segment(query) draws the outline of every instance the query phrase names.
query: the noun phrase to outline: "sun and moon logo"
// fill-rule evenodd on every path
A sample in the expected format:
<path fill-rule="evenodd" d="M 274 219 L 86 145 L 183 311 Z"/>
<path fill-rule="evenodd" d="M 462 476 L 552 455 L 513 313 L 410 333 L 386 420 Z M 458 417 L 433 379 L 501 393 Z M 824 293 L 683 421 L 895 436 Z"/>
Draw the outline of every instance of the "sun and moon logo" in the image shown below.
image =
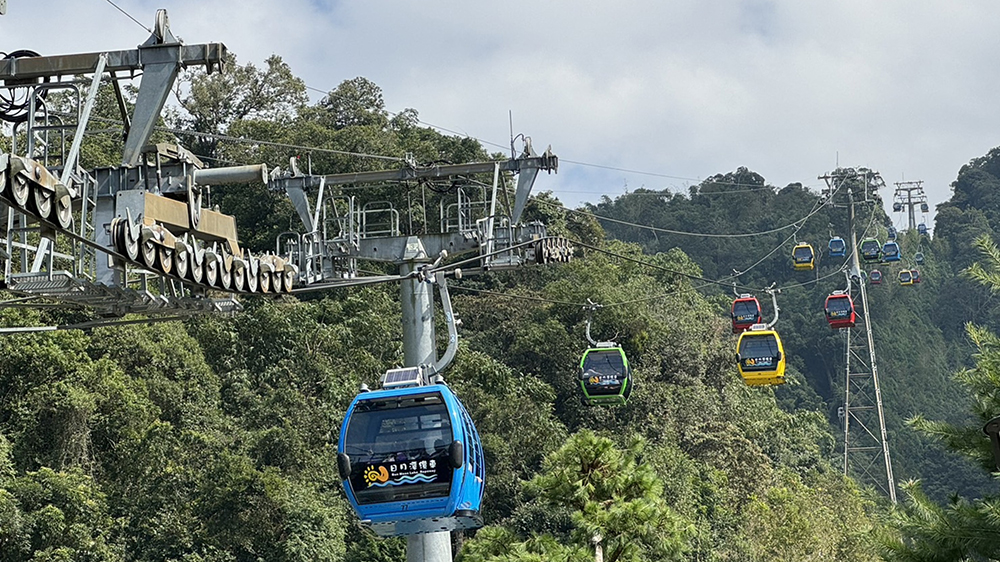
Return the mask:
<path fill-rule="evenodd" d="M 385 466 L 379 466 L 377 469 L 373 466 L 368 466 L 364 473 L 364 479 L 369 486 L 386 483 L 389 479 L 389 474 Z"/>

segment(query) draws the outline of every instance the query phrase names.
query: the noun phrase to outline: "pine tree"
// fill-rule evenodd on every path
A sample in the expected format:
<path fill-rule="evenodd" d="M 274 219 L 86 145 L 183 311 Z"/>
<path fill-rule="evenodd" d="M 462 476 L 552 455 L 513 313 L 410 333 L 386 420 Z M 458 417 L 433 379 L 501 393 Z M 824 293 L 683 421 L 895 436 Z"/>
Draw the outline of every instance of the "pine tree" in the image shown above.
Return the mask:
<path fill-rule="evenodd" d="M 943 562 L 971 560 L 994 560 L 1000 558 L 1000 497 L 996 496 L 974 499 L 953 496 L 946 506 L 937 505 L 924 494 L 918 481 L 909 481 L 900 485 L 906 495 L 905 505 L 893 512 L 892 517 L 899 534 L 885 537 L 883 555 L 886 560 L 904 562 Z M 986 422 L 1000 414 L 1000 338 L 984 329 L 970 324 L 966 327 L 968 335 L 979 350 L 974 356 L 975 367 L 958 372 L 954 378 L 970 392 L 973 398 L 972 411 L 975 421 L 973 426 L 961 426 L 925 419 L 921 415 L 913 418 L 908 422 L 918 430 L 940 440 L 948 447 L 978 462 L 989 472 L 996 472 L 997 459 L 993 458 L 989 439 L 981 429 Z M 980 237 L 975 245 L 986 256 L 985 264 L 974 264 L 966 273 L 995 292 L 1000 292 L 1000 250 L 988 237 Z"/>

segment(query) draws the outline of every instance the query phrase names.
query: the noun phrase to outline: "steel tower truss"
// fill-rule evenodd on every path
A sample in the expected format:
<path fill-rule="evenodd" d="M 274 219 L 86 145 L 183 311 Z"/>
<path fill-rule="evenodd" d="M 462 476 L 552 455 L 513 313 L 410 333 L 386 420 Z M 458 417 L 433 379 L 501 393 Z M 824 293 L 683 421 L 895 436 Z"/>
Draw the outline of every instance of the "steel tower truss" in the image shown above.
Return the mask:
<path fill-rule="evenodd" d="M 895 485 L 887 439 L 872 327 L 869 312 L 866 287 L 864 280 L 858 284 L 862 313 L 855 328 L 845 328 L 846 353 L 845 362 L 844 443 L 844 473 L 860 481 L 874 485 L 896 503 Z"/>
<path fill-rule="evenodd" d="M 854 328 L 845 328 L 845 399 L 843 407 L 843 473 L 879 489 L 895 504 L 896 494 L 886 430 L 866 285 L 867 281 L 862 277 L 855 226 L 855 206 L 869 207 L 880 204 L 879 189 L 886 186 L 877 171 L 861 168 L 845 168 L 819 177 L 828 183 L 824 195 L 834 199 L 834 205 L 847 208 L 851 251 L 851 268 L 849 274 L 849 291 L 859 296 L 862 312 Z"/>

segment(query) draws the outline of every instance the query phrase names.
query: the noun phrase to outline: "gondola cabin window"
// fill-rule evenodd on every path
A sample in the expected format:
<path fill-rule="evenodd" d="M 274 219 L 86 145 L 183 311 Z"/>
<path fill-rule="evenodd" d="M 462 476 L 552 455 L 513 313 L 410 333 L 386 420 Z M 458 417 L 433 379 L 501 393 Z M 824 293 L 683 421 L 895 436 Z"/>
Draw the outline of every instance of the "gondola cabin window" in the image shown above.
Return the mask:
<path fill-rule="evenodd" d="M 360 402 L 352 415 L 345 444 L 352 464 L 350 484 L 360 505 L 449 496 L 454 469 L 448 463 L 449 447 L 453 439 L 451 422 L 446 405 L 438 393 Z"/>
<path fill-rule="evenodd" d="M 743 371 L 767 371 L 774 370 L 779 358 L 779 352 L 777 340 L 773 336 L 767 335 L 759 336 L 744 336 L 738 351 Z"/>
<path fill-rule="evenodd" d="M 610 394 L 618 394 L 626 374 L 626 369 L 623 356 L 619 349 L 615 348 L 607 350 L 591 350 L 587 353 L 583 366 L 583 375 L 587 382 L 589 393 L 593 395 Z"/>
<path fill-rule="evenodd" d="M 760 322 L 761 318 L 759 305 L 755 299 L 749 300 L 738 300 L 734 302 L 732 309 L 732 319 L 739 324 L 747 324 L 747 326 Z"/>

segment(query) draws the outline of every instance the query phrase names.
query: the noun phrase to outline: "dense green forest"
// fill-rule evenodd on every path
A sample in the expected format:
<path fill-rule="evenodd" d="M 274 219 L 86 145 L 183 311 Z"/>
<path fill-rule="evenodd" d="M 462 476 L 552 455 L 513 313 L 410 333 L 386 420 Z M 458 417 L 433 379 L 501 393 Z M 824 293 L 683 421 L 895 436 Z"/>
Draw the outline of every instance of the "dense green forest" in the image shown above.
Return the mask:
<path fill-rule="evenodd" d="M 817 209 L 819 194 L 796 184 L 777 189 L 746 168 L 712 177 L 685 194 L 643 191 L 568 210 L 551 194 L 538 194 L 526 213 L 549 224 L 549 231 L 581 243 L 572 263 L 476 276 L 452 284 L 455 310 L 463 321 L 459 354 L 445 377 L 466 405 L 482 436 L 487 465 L 486 528 L 453 535 L 461 561 L 592 560 L 591 538 L 599 532 L 608 561 L 948 560 L 999 555 L 995 537 L 969 547 L 960 537 L 963 524 L 991 536 L 998 527 L 982 419 L 1000 407 L 996 392 L 1000 324 L 994 310 L 990 245 L 975 240 L 1000 228 L 1000 149 L 959 170 L 952 199 L 939 207 L 933 240 L 908 231 L 900 240 L 908 255 L 920 248 L 927 257 L 921 285 L 873 287 L 871 301 L 896 477 L 907 482 L 907 502 L 899 508 L 841 473 L 836 406 L 842 395 L 843 342 L 823 321 L 822 298 L 845 283 L 836 262 L 823 257 L 811 283 L 790 268 L 788 230 L 753 238 L 682 236 L 621 223 L 700 233 L 761 232 L 797 221 Z M 403 362 L 398 285 L 388 284 L 293 297 L 245 299 L 243 313 L 159 324 L 4 336 L 0 346 L 0 561 L 53 560 L 110 561 L 401 560 L 405 541 L 377 538 L 356 520 L 345 499 L 336 467 L 336 438 L 346 409 L 362 382 L 374 387 L 381 373 Z M 423 128 L 414 109 L 390 115 L 378 87 L 364 78 L 349 79 L 314 105 L 307 101 L 304 84 L 275 56 L 262 68 L 232 63 L 226 75 L 188 75 L 180 106 L 165 119 L 207 163 L 284 165 L 291 156 L 302 157 L 318 173 L 382 169 L 386 163 L 345 154 L 411 155 L 421 162 L 463 162 L 490 156 L 479 143 Z M 790 383 L 775 390 L 746 387 L 737 373 L 728 318 L 730 286 L 701 282 L 729 278 L 735 268 L 741 287 L 782 286 L 780 328 L 789 357 Z M 584 348 L 587 299 L 606 305 L 594 316 L 593 333 L 624 345 L 639 385 L 624 408 L 598 408 L 581 405 L 575 372 Z M 251 185 L 215 190 L 212 203 L 237 217 L 242 243 L 253 250 L 268 250 L 296 216 L 285 196 Z M 803 223 L 795 237 L 822 247 L 832 231 L 845 233 L 847 218 L 824 210 Z M 61 324 L 85 311 L 0 309 L 2 326 Z M 118 136 L 95 134 L 83 149 L 87 166 L 113 162 Z M 864 218 L 869 231 L 884 236 L 886 215 L 877 205 Z M 95 112 L 112 121 L 117 111 L 111 91 L 103 93 Z M 969 499 L 936 507 L 956 491 Z M 266 142 L 226 142 L 221 134 Z"/>

